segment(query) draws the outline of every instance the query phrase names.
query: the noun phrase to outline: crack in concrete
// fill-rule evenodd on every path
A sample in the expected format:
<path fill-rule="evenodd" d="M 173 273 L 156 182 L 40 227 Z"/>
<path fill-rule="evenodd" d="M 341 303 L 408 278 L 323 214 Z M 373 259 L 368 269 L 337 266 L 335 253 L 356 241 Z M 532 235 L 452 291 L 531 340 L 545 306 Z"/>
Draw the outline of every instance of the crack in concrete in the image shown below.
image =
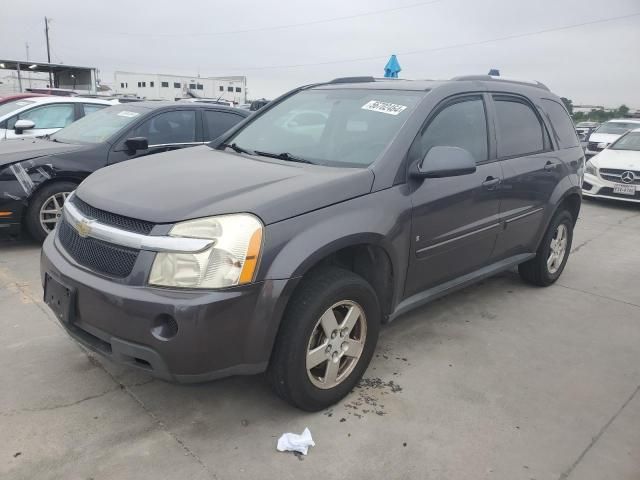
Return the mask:
<path fill-rule="evenodd" d="M 640 308 L 640 305 L 635 303 L 623 300 L 592 292 L 572 287 L 556 282 L 555 285 L 577 292 L 583 293 L 588 295 L 593 296 L 611 301 L 620 303 L 628 305 L 634 307 Z"/>
<path fill-rule="evenodd" d="M 558 480 L 566 480 L 572 473 L 586 455 L 595 445 L 609 427 L 632 400 L 640 390 L 640 384 L 609 420 L 605 424 L 600 430 L 595 437 L 592 437 L 591 441 L 581 453 L 573 464 L 559 476 Z"/>
<path fill-rule="evenodd" d="M 592 241 L 598 239 L 610 231 L 606 230 L 585 241 L 571 249 L 570 253 L 573 254 L 577 252 L 585 246 L 592 242 Z"/>
<path fill-rule="evenodd" d="M 90 395 L 81 399 L 72 402 L 61 404 L 41 407 L 35 408 L 26 408 L 17 410 L 13 410 L 6 412 L 0 412 L 0 416 L 14 416 L 18 414 L 25 413 L 34 413 L 38 412 L 54 410 L 64 408 L 71 407 L 90 400 L 96 399 L 113 392 L 118 391 L 121 387 L 116 387 L 98 394 Z"/>

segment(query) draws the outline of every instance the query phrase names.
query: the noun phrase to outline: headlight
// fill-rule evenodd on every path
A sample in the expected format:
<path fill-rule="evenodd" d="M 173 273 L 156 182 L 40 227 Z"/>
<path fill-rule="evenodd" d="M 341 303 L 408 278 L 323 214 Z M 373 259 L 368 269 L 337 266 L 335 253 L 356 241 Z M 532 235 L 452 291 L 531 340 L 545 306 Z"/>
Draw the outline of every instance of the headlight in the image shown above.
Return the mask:
<path fill-rule="evenodd" d="M 596 176 L 597 174 L 597 169 L 590 160 L 586 162 L 585 168 L 585 172 L 592 175 Z"/>
<path fill-rule="evenodd" d="M 199 253 L 158 252 L 154 261 L 149 279 L 151 285 L 187 288 L 205 288 L 214 289 L 249 283 L 253 281 L 257 268 L 262 242 L 263 226 L 259 219 L 249 214 L 233 214 L 199 219 L 176 224 L 169 232 L 169 236 L 208 239 L 215 241 L 211 247 Z"/>
<path fill-rule="evenodd" d="M 596 146 L 600 149 L 606 149 L 608 147 L 609 143 L 605 142 L 601 142 Z"/>

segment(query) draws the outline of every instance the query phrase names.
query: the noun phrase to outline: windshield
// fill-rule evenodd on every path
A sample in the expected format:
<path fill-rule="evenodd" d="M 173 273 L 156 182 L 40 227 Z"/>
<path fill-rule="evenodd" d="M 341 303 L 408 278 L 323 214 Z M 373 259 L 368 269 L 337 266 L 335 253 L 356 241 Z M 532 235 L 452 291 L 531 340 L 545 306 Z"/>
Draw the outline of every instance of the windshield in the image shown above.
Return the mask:
<path fill-rule="evenodd" d="M 102 143 L 118 132 L 126 126 L 139 119 L 142 114 L 148 110 L 143 110 L 127 105 L 117 105 L 111 107 L 105 108 L 82 118 L 57 132 L 49 137 L 53 140 L 64 143 L 79 144 L 93 144 Z"/>
<path fill-rule="evenodd" d="M 640 151 L 640 132 L 630 132 L 622 137 L 613 144 L 608 148 L 615 150 L 629 150 Z"/>
<path fill-rule="evenodd" d="M 304 161 L 331 166 L 350 167 L 364 167 L 374 162 L 398 132 L 422 97 L 425 92 L 362 89 L 313 89 L 299 92 L 281 102 L 250 123 L 227 142 L 250 153 L 280 155 L 283 160 Z"/>
<path fill-rule="evenodd" d="M 624 122 L 606 122 L 599 127 L 594 133 L 615 134 L 623 134 L 632 129 L 638 128 L 640 127 L 640 123 Z"/>
<path fill-rule="evenodd" d="M 0 105 L 0 118 L 26 106 L 35 103 L 35 102 L 28 100 L 23 99 L 19 99 Z"/>

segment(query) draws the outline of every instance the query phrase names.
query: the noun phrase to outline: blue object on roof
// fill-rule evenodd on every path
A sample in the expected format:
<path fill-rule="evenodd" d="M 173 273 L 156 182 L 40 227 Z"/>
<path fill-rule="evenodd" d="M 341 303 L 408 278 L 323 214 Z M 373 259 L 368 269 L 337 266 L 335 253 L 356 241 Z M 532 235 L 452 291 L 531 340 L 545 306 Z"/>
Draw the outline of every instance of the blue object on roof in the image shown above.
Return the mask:
<path fill-rule="evenodd" d="M 497 69 L 490 69 L 488 75 L 493 76 L 500 76 L 500 71 Z"/>
<path fill-rule="evenodd" d="M 384 78 L 398 78 L 398 75 L 401 70 L 401 68 L 395 54 L 391 55 L 391 56 L 384 69 Z"/>

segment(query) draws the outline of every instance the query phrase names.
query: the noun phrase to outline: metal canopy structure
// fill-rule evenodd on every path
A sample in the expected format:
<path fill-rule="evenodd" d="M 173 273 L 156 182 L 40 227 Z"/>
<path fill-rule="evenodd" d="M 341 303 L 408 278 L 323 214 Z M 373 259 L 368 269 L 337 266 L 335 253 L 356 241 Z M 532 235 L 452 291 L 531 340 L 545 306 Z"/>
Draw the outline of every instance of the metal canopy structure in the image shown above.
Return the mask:
<path fill-rule="evenodd" d="M 87 67 L 20 60 L 6 60 L 0 59 L 0 69 L 17 71 L 20 92 L 23 92 L 22 77 L 22 72 L 28 72 L 49 73 L 52 80 L 51 88 L 59 88 L 85 90 L 92 94 L 96 94 L 96 68 L 92 67 Z"/>

